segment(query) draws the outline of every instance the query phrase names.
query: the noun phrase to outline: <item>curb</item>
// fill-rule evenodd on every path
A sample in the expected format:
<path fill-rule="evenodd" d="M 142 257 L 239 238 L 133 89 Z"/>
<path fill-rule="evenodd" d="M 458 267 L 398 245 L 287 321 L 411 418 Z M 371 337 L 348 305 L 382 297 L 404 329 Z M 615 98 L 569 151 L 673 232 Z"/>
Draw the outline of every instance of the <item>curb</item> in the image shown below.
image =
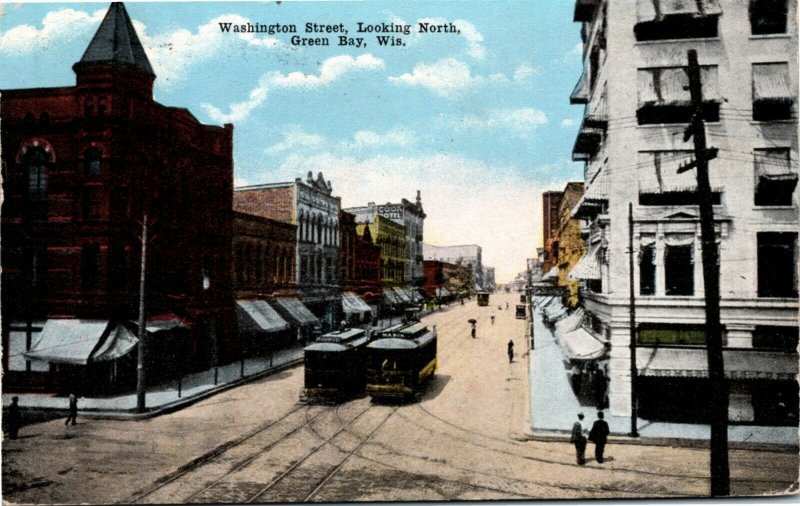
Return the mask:
<path fill-rule="evenodd" d="M 174 412 L 211 397 L 217 394 L 242 385 L 260 379 L 303 363 L 302 357 L 271 368 L 209 389 L 192 396 L 179 399 L 148 410 L 142 413 L 138 413 L 130 409 L 107 410 L 93 409 L 79 410 L 78 415 L 84 418 L 91 419 L 124 420 L 143 420 Z M 25 407 L 24 411 L 31 413 L 37 412 L 67 415 L 68 410 L 63 408 L 35 407 Z"/>
<path fill-rule="evenodd" d="M 682 438 L 652 437 L 654 438 L 644 437 L 634 438 L 629 436 L 612 433 L 608 439 L 608 444 L 620 444 L 644 446 L 663 446 L 704 449 L 709 449 L 709 441 L 705 440 Z M 788 453 L 798 453 L 799 445 L 772 443 L 754 443 L 730 441 L 728 445 L 731 450 L 743 450 Z M 539 430 L 537 431 L 528 431 L 513 438 L 518 441 L 559 442 L 570 443 L 570 435 L 567 431 L 553 430 Z"/>

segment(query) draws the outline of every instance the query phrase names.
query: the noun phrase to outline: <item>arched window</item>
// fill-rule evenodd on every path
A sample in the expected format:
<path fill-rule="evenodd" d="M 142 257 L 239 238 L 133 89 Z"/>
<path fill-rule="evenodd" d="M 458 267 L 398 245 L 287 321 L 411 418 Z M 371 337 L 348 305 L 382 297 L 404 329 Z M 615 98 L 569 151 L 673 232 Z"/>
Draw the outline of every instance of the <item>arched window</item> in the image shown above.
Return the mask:
<path fill-rule="evenodd" d="M 35 146 L 27 150 L 24 156 L 24 162 L 27 167 L 28 177 L 28 207 L 31 217 L 38 219 L 46 219 L 47 215 L 47 164 L 50 158 L 44 148 L 40 146 Z"/>
<path fill-rule="evenodd" d="M 102 153 L 100 149 L 96 147 L 92 147 L 84 150 L 84 167 L 86 176 L 91 177 L 99 177 L 102 173 L 102 162 L 101 164 Z"/>

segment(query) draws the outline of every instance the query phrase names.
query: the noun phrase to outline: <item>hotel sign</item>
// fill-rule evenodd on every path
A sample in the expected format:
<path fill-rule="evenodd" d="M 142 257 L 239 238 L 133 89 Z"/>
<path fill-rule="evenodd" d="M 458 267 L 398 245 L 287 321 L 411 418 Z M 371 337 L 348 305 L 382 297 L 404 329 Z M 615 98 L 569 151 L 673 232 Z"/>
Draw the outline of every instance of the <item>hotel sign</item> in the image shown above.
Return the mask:
<path fill-rule="evenodd" d="M 378 215 L 389 219 L 396 220 L 402 220 L 403 216 L 403 210 L 402 205 L 382 205 L 377 207 L 377 211 Z"/>

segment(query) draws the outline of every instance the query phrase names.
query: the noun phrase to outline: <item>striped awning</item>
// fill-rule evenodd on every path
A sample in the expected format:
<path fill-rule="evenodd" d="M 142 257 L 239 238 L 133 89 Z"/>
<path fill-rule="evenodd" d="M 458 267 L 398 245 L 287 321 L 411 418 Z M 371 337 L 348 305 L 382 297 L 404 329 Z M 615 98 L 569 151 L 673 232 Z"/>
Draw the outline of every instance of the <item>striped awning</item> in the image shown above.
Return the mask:
<path fill-rule="evenodd" d="M 582 327 L 580 327 L 573 331 L 562 334 L 557 338 L 562 351 L 567 359 L 573 361 L 588 361 L 597 359 L 603 356 L 605 352 L 605 347 L 603 343 L 598 340 Z"/>
<path fill-rule="evenodd" d="M 359 317 L 371 315 L 371 309 L 369 305 L 355 293 L 349 292 L 342 293 L 342 302 L 344 313 L 351 315 L 358 315 Z"/>
<path fill-rule="evenodd" d="M 793 96 L 790 85 L 789 76 L 789 69 L 787 63 L 764 63 L 762 64 L 753 64 L 753 100 L 780 100 L 791 101 Z"/>
<path fill-rule="evenodd" d="M 283 311 L 285 316 L 289 316 L 293 320 L 300 325 L 313 325 L 319 323 L 318 318 L 299 300 L 295 298 L 276 298 L 275 301 L 276 307 L 279 311 Z"/>
<path fill-rule="evenodd" d="M 281 317 L 277 311 L 264 300 L 236 300 L 237 312 L 237 319 L 241 328 L 248 328 L 265 332 L 278 332 L 289 328 L 289 324 Z"/>
<path fill-rule="evenodd" d="M 725 349 L 722 354 L 725 367 L 725 377 L 731 379 L 753 379 L 794 380 L 798 372 L 798 357 L 796 353 L 774 352 L 751 349 Z M 661 377 L 688 377 L 703 378 L 708 377 L 707 351 L 703 348 L 664 348 L 639 346 L 637 350 L 637 358 L 638 374 L 642 376 Z"/>
<path fill-rule="evenodd" d="M 585 312 L 583 308 L 578 308 L 577 310 L 565 318 L 556 322 L 555 326 L 556 334 L 557 336 L 564 333 L 572 332 L 582 326 L 584 316 Z"/>
<path fill-rule="evenodd" d="M 597 280 L 601 279 L 601 271 L 599 255 L 601 243 L 599 242 L 591 246 L 588 252 L 582 257 L 571 271 L 568 276 L 570 279 L 581 280 Z"/>

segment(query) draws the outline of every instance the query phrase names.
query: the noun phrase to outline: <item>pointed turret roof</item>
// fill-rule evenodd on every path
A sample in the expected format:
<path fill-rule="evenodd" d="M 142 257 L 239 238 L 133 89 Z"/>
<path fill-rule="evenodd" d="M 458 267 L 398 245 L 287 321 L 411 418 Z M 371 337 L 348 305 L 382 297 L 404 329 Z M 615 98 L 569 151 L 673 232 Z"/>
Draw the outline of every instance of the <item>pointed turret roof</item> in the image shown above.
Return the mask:
<path fill-rule="evenodd" d="M 122 2 L 112 2 L 104 18 L 81 59 L 79 63 L 119 63 L 134 67 L 154 76 L 153 70 L 128 14 Z"/>

